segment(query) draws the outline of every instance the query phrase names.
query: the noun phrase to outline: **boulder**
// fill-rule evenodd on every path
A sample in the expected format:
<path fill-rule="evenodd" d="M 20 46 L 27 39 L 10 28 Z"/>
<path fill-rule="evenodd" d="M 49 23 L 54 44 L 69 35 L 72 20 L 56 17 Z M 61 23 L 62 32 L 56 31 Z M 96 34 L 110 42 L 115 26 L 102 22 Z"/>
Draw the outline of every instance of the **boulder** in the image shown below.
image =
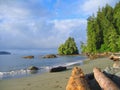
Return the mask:
<path fill-rule="evenodd" d="M 51 69 L 50 68 L 50 72 L 58 72 L 63 71 L 67 69 L 67 67 L 61 66 L 57 66 L 59 67 L 55 67 Z"/>
<path fill-rule="evenodd" d="M 50 54 L 48 55 L 42 57 L 44 58 L 54 58 L 58 57 L 54 54 Z"/>
<path fill-rule="evenodd" d="M 33 56 L 26 56 L 22 58 L 29 59 L 33 59 L 35 57 Z"/>
<path fill-rule="evenodd" d="M 34 66 L 31 66 L 27 69 L 30 70 L 39 70 L 39 68 Z"/>

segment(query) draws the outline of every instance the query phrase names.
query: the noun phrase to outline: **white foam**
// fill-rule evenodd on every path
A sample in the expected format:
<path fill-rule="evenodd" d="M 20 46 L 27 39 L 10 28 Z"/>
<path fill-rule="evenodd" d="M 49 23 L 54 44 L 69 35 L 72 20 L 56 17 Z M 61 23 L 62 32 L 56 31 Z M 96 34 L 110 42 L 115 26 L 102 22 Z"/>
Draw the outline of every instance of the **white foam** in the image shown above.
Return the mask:
<path fill-rule="evenodd" d="M 0 79 L 9 78 L 11 78 L 18 75 L 20 76 L 21 75 L 26 75 L 31 74 L 31 70 L 25 69 L 20 69 L 22 70 L 18 70 L 6 72 L 0 72 Z M 60 64 L 52 66 L 38 67 L 40 70 L 37 72 L 46 72 L 50 70 L 51 68 L 60 66 L 64 66 L 68 67 L 73 65 L 80 64 L 78 65 L 82 64 L 82 61 L 80 60 L 81 61 L 71 62 L 63 64 Z"/>
<path fill-rule="evenodd" d="M 6 77 L 12 77 L 18 75 L 23 75 L 31 73 L 30 72 L 30 70 L 26 70 L 23 69 L 14 71 L 4 72 L 0 72 L 0 79 L 2 79 Z"/>
<path fill-rule="evenodd" d="M 83 61 L 79 60 L 81 61 L 71 62 L 64 64 L 64 66 L 70 66 L 78 64 L 82 64 Z"/>

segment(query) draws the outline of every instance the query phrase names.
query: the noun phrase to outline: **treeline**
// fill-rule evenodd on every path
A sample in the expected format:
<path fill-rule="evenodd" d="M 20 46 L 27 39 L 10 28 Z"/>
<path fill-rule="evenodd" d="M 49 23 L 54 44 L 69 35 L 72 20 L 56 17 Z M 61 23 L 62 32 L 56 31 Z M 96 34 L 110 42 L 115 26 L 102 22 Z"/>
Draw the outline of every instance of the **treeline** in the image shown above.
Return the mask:
<path fill-rule="evenodd" d="M 88 18 L 87 21 L 87 43 L 82 43 L 81 46 L 82 52 L 94 53 L 99 52 L 116 52 L 120 51 L 120 2 L 116 4 L 114 8 L 108 5 L 108 4 L 104 7 L 100 9 L 99 7 L 99 9 L 96 16 L 93 15 Z"/>

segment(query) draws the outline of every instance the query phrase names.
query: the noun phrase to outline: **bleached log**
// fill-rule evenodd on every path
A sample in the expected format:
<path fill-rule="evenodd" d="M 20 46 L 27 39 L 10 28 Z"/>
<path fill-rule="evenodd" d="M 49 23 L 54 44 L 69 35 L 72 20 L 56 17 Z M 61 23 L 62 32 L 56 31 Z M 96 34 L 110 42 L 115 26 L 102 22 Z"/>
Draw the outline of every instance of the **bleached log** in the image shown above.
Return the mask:
<path fill-rule="evenodd" d="M 112 61 L 113 59 L 114 65 L 113 63 L 113 68 L 120 68 L 120 57 L 118 56 L 112 55 L 109 57 Z"/>
<path fill-rule="evenodd" d="M 90 90 L 89 86 L 88 85 L 83 72 L 80 68 L 76 67 L 74 67 L 72 71 L 72 73 L 69 79 L 68 83 L 66 87 L 66 90 Z"/>
<path fill-rule="evenodd" d="M 96 80 L 102 89 L 103 90 L 120 90 L 116 84 L 110 79 L 103 74 L 100 69 L 96 68 L 93 69 L 94 75 L 94 76 Z"/>
<path fill-rule="evenodd" d="M 114 61 L 120 61 L 120 57 L 119 56 L 111 55 L 109 58 Z"/>

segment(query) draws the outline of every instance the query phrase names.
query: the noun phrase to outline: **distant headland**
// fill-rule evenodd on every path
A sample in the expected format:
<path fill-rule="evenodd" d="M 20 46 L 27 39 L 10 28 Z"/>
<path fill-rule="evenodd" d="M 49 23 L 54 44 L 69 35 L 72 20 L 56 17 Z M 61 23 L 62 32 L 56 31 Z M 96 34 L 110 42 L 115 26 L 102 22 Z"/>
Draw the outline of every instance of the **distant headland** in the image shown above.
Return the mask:
<path fill-rule="evenodd" d="M 5 51 L 0 51 L 0 55 L 10 55 L 12 53 Z"/>

